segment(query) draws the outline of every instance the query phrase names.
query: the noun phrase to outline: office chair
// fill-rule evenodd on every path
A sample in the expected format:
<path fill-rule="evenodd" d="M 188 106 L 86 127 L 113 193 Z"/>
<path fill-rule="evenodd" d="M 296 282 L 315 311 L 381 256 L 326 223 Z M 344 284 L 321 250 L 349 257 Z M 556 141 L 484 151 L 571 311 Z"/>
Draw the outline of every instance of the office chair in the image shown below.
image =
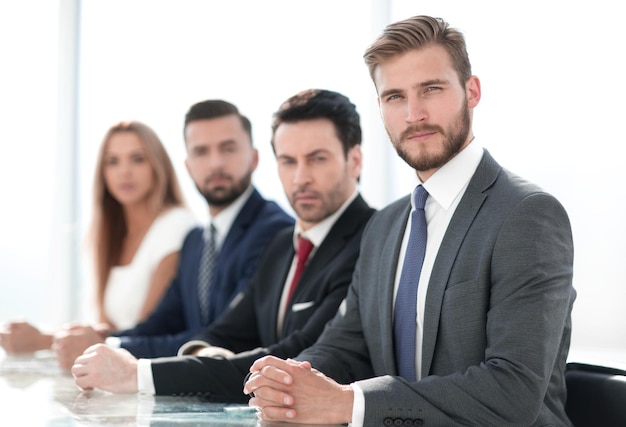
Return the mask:
<path fill-rule="evenodd" d="M 566 412 L 575 427 L 626 427 L 626 371 L 614 368 L 578 363 L 568 363 L 565 374 L 567 393 Z"/>

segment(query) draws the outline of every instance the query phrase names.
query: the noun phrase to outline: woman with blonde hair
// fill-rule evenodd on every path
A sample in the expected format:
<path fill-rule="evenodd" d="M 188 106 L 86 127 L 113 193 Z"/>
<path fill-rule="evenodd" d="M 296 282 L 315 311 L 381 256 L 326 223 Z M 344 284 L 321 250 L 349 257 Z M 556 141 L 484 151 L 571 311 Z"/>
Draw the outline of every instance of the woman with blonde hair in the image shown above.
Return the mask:
<path fill-rule="evenodd" d="M 117 123 L 108 130 L 101 145 L 97 163 L 94 184 L 94 209 L 89 242 L 92 248 L 94 261 L 95 293 L 97 328 L 109 331 L 126 329 L 147 318 L 157 305 L 175 274 L 178 263 L 178 254 L 187 233 L 197 222 L 185 205 L 173 166 L 159 138 L 151 128 L 137 120 Z M 8 353 L 26 353 L 51 347 L 53 336 L 42 332 L 26 322 L 13 322 L 6 325 L 1 344 Z"/>

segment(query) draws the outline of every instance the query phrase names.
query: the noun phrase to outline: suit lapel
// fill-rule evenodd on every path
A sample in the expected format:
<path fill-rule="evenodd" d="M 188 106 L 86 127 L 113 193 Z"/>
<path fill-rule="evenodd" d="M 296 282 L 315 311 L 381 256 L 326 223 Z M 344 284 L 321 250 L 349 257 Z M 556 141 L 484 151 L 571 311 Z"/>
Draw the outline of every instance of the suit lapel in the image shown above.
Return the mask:
<path fill-rule="evenodd" d="M 250 223 L 254 220 L 257 213 L 261 208 L 264 201 L 255 188 L 238 214 L 223 242 L 217 261 L 216 268 L 219 270 L 221 254 L 229 254 L 236 250 L 236 247 L 242 236 L 246 231 Z"/>
<path fill-rule="evenodd" d="M 422 377 L 429 375 L 433 360 L 439 323 L 444 295 L 454 263 L 459 254 L 460 247 L 467 232 L 484 202 L 487 197 L 486 190 L 494 183 L 501 168 L 485 149 L 480 163 L 470 182 L 466 191 L 457 207 L 442 241 L 432 271 L 425 303 L 424 322 L 424 332 L 422 346 Z"/>
<path fill-rule="evenodd" d="M 386 372 L 393 372 L 397 373 L 397 368 L 395 358 L 393 336 L 393 310 L 394 286 L 397 266 L 402 242 L 411 207 L 409 195 L 401 200 L 397 211 L 397 215 L 392 215 L 397 218 L 391 225 L 388 231 L 387 237 L 380 243 L 384 245 L 382 253 L 389 255 L 379 260 L 379 276 L 377 282 L 382 285 L 377 287 L 378 296 L 376 304 L 379 304 L 379 323 L 381 326 L 381 338 L 384 348 L 389 350 L 383 352 L 383 361 Z"/>
<path fill-rule="evenodd" d="M 326 267 L 346 245 L 346 241 L 360 228 L 360 222 L 358 219 L 370 209 L 360 195 L 348 206 L 344 212 L 337 220 L 307 265 L 300 279 L 300 284 L 295 291 L 292 300 L 294 302 L 302 302 L 298 297 L 307 286 L 299 286 L 315 280 L 315 276 L 325 269 Z"/>
<path fill-rule="evenodd" d="M 201 321 L 200 310 L 198 300 L 198 289 L 197 285 L 198 281 L 199 271 L 200 264 L 204 247 L 204 240 L 203 235 L 204 231 L 201 227 L 191 232 L 194 234 L 190 238 L 190 244 L 193 249 L 192 250 L 193 256 L 190 256 L 189 276 L 190 278 L 188 286 L 183 286 L 182 291 L 182 297 L 189 302 L 190 315 L 199 326 L 202 322 Z"/>
<path fill-rule="evenodd" d="M 272 296 L 271 300 L 272 304 L 268 314 L 271 314 L 269 319 L 271 336 L 275 343 L 281 339 L 278 335 L 278 319 L 281 299 L 287 277 L 295 252 L 292 239 L 293 233 L 293 228 L 291 228 L 280 249 L 277 255 L 279 259 L 273 272 L 273 276 L 264 281 L 270 289 Z M 286 307 L 285 317 L 283 323 L 282 331 L 284 332 L 290 310 L 290 307 Z M 276 284 L 281 284 L 281 286 L 276 286 Z"/>

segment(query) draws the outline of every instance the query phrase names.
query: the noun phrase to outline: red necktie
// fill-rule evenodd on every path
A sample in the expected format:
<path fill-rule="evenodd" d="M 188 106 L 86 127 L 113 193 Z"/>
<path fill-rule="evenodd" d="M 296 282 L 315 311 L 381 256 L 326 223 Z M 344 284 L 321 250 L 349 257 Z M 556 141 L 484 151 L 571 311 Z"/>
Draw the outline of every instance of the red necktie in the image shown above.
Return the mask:
<path fill-rule="evenodd" d="M 314 246 L 310 241 L 302 237 L 298 237 L 298 246 L 296 254 L 297 256 L 297 264 L 295 273 L 292 280 L 287 298 L 287 305 L 289 303 L 301 276 L 307 259 L 311 252 Z"/>

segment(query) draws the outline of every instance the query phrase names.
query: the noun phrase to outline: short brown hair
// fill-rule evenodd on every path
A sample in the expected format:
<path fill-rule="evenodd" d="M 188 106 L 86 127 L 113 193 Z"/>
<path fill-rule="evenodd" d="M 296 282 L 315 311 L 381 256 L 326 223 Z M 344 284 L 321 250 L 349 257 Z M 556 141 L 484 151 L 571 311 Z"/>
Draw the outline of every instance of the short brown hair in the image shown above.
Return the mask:
<path fill-rule="evenodd" d="M 351 148 L 362 143 L 362 132 L 360 124 L 360 117 L 355 106 L 348 97 L 335 91 L 319 89 L 307 89 L 296 94 L 285 101 L 274 114 L 272 128 L 272 148 L 274 148 L 274 135 L 278 127 L 283 123 L 292 123 L 323 118 L 332 121 L 337 136 L 341 142 L 346 158 Z"/>
<path fill-rule="evenodd" d="M 238 116 L 244 130 L 248 135 L 252 144 L 252 126 L 250 121 L 246 116 L 242 115 L 234 104 L 223 100 L 205 100 L 197 103 L 191 106 L 185 116 L 183 132 L 184 133 L 188 124 L 195 121 L 215 119 L 231 115 Z"/>
<path fill-rule="evenodd" d="M 418 50 L 427 46 L 436 45 L 442 46 L 449 54 L 462 86 L 465 87 L 465 83 L 472 75 L 470 63 L 463 34 L 459 31 L 451 27 L 443 19 L 420 15 L 390 24 L 368 49 L 363 56 L 371 77 L 374 82 L 374 74 L 377 66 L 397 55 L 405 53 L 411 50 Z"/>

